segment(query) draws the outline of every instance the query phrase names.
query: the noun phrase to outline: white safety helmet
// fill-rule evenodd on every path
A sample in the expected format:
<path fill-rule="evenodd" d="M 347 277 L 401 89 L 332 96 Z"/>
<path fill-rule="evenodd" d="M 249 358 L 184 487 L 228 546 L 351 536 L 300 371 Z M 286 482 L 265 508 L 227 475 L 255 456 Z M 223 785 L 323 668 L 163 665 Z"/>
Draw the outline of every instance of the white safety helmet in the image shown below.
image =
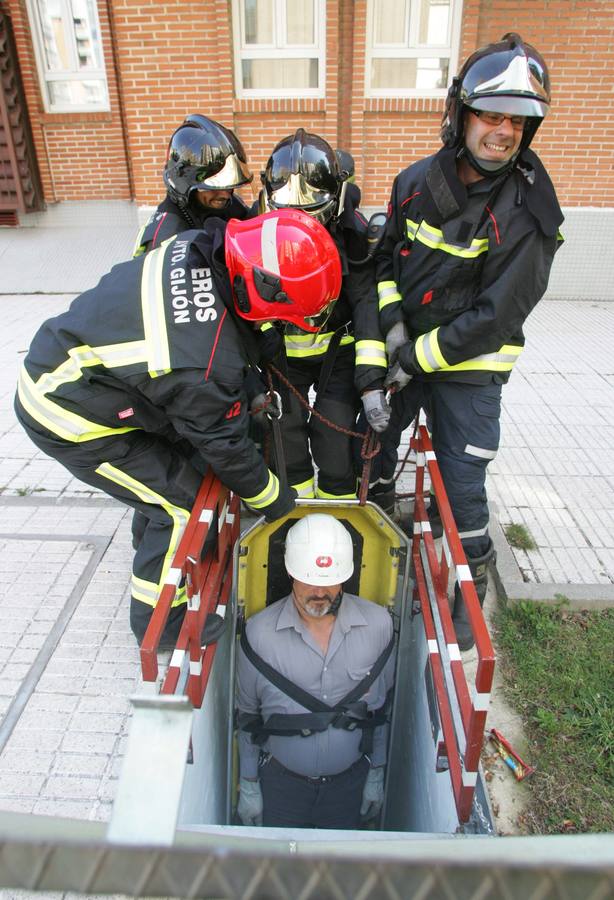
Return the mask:
<path fill-rule="evenodd" d="M 325 586 L 343 584 L 352 576 L 354 568 L 352 540 L 349 531 L 332 515 L 314 513 L 303 517 L 294 524 L 287 533 L 284 562 L 289 575 L 304 584 Z"/>

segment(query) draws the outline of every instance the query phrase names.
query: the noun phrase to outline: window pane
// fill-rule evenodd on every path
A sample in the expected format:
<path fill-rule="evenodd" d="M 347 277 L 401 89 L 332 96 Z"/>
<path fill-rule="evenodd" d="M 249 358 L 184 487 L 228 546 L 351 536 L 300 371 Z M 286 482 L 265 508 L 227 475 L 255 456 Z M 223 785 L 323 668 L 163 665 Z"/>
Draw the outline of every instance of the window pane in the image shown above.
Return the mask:
<path fill-rule="evenodd" d="M 405 25 L 405 14 L 406 4 L 405 0 L 375 0 L 374 7 L 374 44 L 406 44 Z"/>
<path fill-rule="evenodd" d="M 373 58 L 372 63 L 372 73 L 371 86 L 376 89 L 417 89 L 430 90 L 447 87 L 449 60 L 445 58 L 441 59 L 411 58 Z"/>
<path fill-rule="evenodd" d="M 106 83 L 100 80 L 76 81 L 54 81 L 48 82 L 49 99 L 52 105 L 65 106 L 107 106 Z"/>
<path fill-rule="evenodd" d="M 313 0 L 307 0 L 307 2 L 300 3 L 295 0 L 286 0 L 287 42 L 288 45 L 313 45 L 315 41 L 314 26 L 314 4 Z"/>
<path fill-rule="evenodd" d="M 420 45 L 430 45 L 439 46 L 448 44 L 448 34 L 450 7 L 450 0 L 420 0 L 419 39 Z"/>
<path fill-rule="evenodd" d="M 264 44 L 269 45 L 273 44 L 273 0 L 244 0 L 245 26 L 245 40 L 246 44 Z"/>
<path fill-rule="evenodd" d="M 318 88 L 318 59 L 248 59 L 242 61 L 243 89 L 277 89 L 281 88 L 294 89 Z"/>
<path fill-rule="evenodd" d="M 79 69 L 90 68 L 99 69 L 103 67 L 100 38 L 98 28 L 95 4 L 90 0 L 72 0 L 73 26 L 76 45 L 78 64 Z"/>
<path fill-rule="evenodd" d="M 46 67 L 50 71 L 60 71 L 72 68 L 70 50 L 66 43 L 66 37 L 63 24 L 60 4 L 55 0 L 38 0 L 38 5 Z"/>

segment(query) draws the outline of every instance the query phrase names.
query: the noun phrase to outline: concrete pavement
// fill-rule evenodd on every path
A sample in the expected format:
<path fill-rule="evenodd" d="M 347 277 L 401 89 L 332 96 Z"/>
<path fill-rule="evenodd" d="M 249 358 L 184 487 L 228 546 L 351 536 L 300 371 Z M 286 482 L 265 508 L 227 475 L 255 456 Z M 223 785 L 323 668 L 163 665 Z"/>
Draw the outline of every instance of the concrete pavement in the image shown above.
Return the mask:
<path fill-rule="evenodd" d="M 0 545 L 2 627 L 0 642 L 0 809 L 108 820 L 124 749 L 130 714 L 128 698 L 139 685 L 138 652 L 128 626 L 130 555 L 129 514 L 119 505 L 79 482 L 33 447 L 13 418 L 12 401 L 18 366 L 39 323 L 67 308 L 72 295 L 65 292 L 87 288 L 115 261 L 130 255 L 135 222 L 102 227 L 89 260 L 80 241 L 59 241 L 56 232 L 51 253 L 44 234 L 37 233 L 41 251 L 38 275 L 26 266 L 24 230 L 0 232 L 0 264 L 10 266 L 0 300 L 3 327 L 0 336 Z M 577 595 L 586 605 L 597 596 L 614 603 L 614 358 L 611 350 L 614 321 L 614 304 L 548 300 L 540 304 L 527 323 L 527 346 L 504 394 L 501 450 L 489 468 L 488 491 L 501 527 L 514 523 L 526 525 L 537 545 L 536 551 L 517 551 L 506 547 L 501 529 L 494 527 L 508 596 Z M 16 266 L 28 273 L 29 293 L 19 293 Z M 401 477 L 401 488 L 411 488 L 411 470 Z"/>

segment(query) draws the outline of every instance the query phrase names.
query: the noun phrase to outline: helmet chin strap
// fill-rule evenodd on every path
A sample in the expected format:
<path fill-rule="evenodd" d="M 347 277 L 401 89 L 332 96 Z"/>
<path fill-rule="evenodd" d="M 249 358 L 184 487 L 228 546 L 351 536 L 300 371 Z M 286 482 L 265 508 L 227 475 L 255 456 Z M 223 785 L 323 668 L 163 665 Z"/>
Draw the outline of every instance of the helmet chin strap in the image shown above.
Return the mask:
<path fill-rule="evenodd" d="M 337 616 L 342 601 L 343 595 L 343 589 L 341 588 L 335 598 L 332 602 L 329 609 L 328 614 L 335 616 Z"/>
<path fill-rule="evenodd" d="M 457 158 L 465 157 L 468 163 L 481 175 L 485 177 L 490 177 L 504 174 L 509 171 L 514 167 L 518 156 L 518 152 L 512 156 L 509 160 L 501 164 L 488 160 L 484 160 L 474 156 L 468 148 L 463 144 L 460 149 Z"/>

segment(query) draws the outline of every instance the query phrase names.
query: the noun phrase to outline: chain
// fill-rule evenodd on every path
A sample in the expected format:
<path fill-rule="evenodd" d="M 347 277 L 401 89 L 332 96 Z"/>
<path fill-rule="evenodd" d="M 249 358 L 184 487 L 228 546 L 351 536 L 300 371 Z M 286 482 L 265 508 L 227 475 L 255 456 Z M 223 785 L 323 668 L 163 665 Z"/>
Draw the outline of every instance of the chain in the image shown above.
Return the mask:
<path fill-rule="evenodd" d="M 360 505 L 364 505 L 367 496 L 371 461 L 380 451 L 381 445 L 372 429 L 368 426 L 365 433 L 357 432 L 338 425 L 323 415 L 313 407 L 309 403 L 297 389 L 276 366 L 270 363 L 267 366 L 267 376 L 269 391 L 271 395 L 274 390 L 273 379 L 273 374 L 280 380 L 297 399 L 304 408 L 326 426 L 344 435 L 361 440 L 361 458 L 363 462 L 363 468 L 358 496 Z"/>

